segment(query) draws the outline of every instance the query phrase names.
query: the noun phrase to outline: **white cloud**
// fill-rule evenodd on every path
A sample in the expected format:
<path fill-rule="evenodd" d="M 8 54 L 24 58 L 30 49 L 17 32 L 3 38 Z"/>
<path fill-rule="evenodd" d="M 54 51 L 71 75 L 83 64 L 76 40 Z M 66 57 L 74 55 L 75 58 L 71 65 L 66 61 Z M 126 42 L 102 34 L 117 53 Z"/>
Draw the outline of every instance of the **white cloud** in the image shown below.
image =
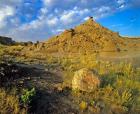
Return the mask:
<path fill-rule="evenodd" d="M 117 3 L 120 4 L 120 5 L 125 3 L 125 0 L 117 0 Z"/>
<path fill-rule="evenodd" d="M 43 0 L 45 4 L 50 4 L 55 0 Z"/>
<path fill-rule="evenodd" d="M 69 12 L 64 12 L 61 17 L 60 20 L 65 24 L 69 24 L 73 22 L 73 18 L 76 16 L 76 12 L 72 11 L 67 11 Z"/>
<path fill-rule="evenodd" d="M 60 19 L 60 21 L 66 25 L 70 24 L 75 22 L 81 18 L 84 18 L 82 17 L 90 12 L 89 9 L 85 8 L 86 9 L 81 9 L 77 7 L 75 7 L 71 10 L 65 11 L 61 14 Z"/>
<path fill-rule="evenodd" d="M 125 7 L 125 5 L 123 3 L 119 8 L 121 9 Z"/>
<path fill-rule="evenodd" d="M 87 20 L 89 16 L 93 16 L 96 20 L 104 17 L 118 11 L 120 8 L 121 10 L 128 5 L 125 0 L 74 0 L 39 0 L 42 2 L 40 6 L 36 0 L 29 1 L 23 0 L 0 0 L 0 29 L 1 27 L 0 35 L 7 35 L 11 37 L 15 38 L 15 40 L 33 40 L 46 39 L 46 38 L 56 34 L 57 33 L 59 33 L 65 29 L 67 29 L 79 24 L 85 20 Z M 140 1 L 138 0 L 130 0 L 133 1 Z M 136 5 L 139 2 L 135 2 Z"/>
<path fill-rule="evenodd" d="M 57 0 L 43 0 L 43 1 L 46 6 L 50 6 L 57 2 Z"/>
<path fill-rule="evenodd" d="M 41 26 L 42 23 L 38 20 L 36 20 L 32 21 L 32 22 L 27 24 L 23 24 L 23 25 L 19 27 L 19 30 L 26 30 L 24 31 L 31 29 L 35 29 Z"/>
<path fill-rule="evenodd" d="M 41 8 L 40 10 L 42 14 L 46 14 L 48 11 L 49 10 L 45 7 Z"/>
<path fill-rule="evenodd" d="M 87 9 L 79 10 L 79 14 L 82 15 L 86 14 L 90 12 L 90 10 L 86 8 Z"/>
<path fill-rule="evenodd" d="M 95 20 L 97 20 L 104 17 L 108 15 L 112 15 L 110 14 L 114 13 L 115 10 L 108 6 L 102 6 L 99 8 L 93 8 L 92 11 L 93 13 L 94 11 L 93 16 Z"/>
<path fill-rule="evenodd" d="M 6 26 L 7 22 L 6 19 L 10 16 L 14 15 L 14 9 L 13 8 L 9 6 L 5 6 L 5 7 L 0 8 L 0 21 L 1 25 L 0 23 L 0 28 L 4 28 L 2 27 Z"/>
<path fill-rule="evenodd" d="M 64 31 L 66 29 L 58 29 L 55 31 L 59 33 Z"/>
<path fill-rule="evenodd" d="M 48 25 L 51 26 L 55 26 L 58 22 L 59 21 L 57 17 L 55 17 L 49 20 L 47 20 Z"/>
<path fill-rule="evenodd" d="M 122 9 L 126 7 L 126 0 L 117 0 L 118 5 L 119 5 L 118 9 Z"/>
<path fill-rule="evenodd" d="M 85 17 L 84 20 L 85 21 L 89 19 L 89 17 Z"/>
<path fill-rule="evenodd" d="M 103 7 L 100 7 L 97 11 L 100 13 L 108 11 L 110 11 L 110 7 L 106 6 L 101 6 Z"/>

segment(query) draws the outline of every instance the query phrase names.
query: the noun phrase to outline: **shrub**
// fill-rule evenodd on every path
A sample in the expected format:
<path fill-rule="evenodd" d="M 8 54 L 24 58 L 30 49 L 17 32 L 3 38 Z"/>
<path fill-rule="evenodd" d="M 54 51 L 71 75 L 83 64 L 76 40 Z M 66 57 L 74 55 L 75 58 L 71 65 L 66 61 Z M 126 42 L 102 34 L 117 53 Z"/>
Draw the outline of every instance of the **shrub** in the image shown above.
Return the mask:
<path fill-rule="evenodd" d="M 21 100 L 25 106 L 29 104 L 31 102 L 32 98 L 35 94 L 35 88 L 30 89 L 32 90 L 24 89 L 23 91 L 23 95 L 21 96 Z"/>
<path fill-rule="evenodd" d="M 87 102 L 83 101 L 79 104 L 81 110 L 85 110 L 86 109 L 88 105 Z"/>
<path fill-rule="evenodd" d="M 100 90 L 98 95 L 100 96 L 100 100 L 101 98 L 105 103 L 111 105 L 109 106 L 114 105 L 116 105 L 121 106 L 126 108 L 130 108 L 131 105 L 132 107 L 134 100 L 134 96 L 133 96 L 131 91 L 129 90 L 125 90 L 121 92 L 120 92 L 116 89 L 112 88 L 114 87 L 108 86 Z"/>

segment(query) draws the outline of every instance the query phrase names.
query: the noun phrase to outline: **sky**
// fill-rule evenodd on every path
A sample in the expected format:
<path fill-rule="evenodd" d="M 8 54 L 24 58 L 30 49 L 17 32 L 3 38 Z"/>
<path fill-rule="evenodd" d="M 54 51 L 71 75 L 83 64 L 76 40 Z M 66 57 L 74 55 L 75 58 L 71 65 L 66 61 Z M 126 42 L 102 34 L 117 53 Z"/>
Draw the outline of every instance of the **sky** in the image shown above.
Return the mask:
<path fill-rule="evenodd" d="M 80 24 L 87 20 L 89 16 L 92 16 L 94 19 L 96 21 L 102 25 L 112 30 L 120 33 L 120 35 L 125 36 L 131 36 L 136 37 L 140 36 L 140 0 L 0 0 L 0 34 L 1 36 L 5 36 L 12 37 L 14 40 L 19 41 L 29 41 L 46 40 L 50 37 L 54 35 L 58 34 L 62 32 L 66 29 L 68 29 Z"/>

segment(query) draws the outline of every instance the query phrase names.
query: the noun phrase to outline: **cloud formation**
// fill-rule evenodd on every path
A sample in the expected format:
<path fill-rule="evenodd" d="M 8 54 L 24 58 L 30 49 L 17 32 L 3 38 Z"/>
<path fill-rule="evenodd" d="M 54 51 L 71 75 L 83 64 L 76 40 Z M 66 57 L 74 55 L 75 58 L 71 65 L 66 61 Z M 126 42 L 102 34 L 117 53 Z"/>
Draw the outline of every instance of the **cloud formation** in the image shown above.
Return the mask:
<path fill-rule="evenodd" d="M 0 24 L 1 22 L 0 27 L 1 28 L 5 27 L 7 23 L 6 19 L 11 16 L 14 15 L 14 9 L 12 7 L 8 6 L 3 6 L 5 7 L 1 7 L 0 10 Z"/>
<path fill-rule="evenodd" d="M 65 29 L 70 28 L 78 24 L 79 24 L 88 18 L 88 16 L 92 16 L 97 20 L 106 16 L 113 14 L 113 13 L 124 9 L 131 6 L 136 6 L 136 1 L 138 2 L 140 0 L 130 0 L 132 2 L 128 2 L 129 0 L 111 0 L 113 1 L 107 0 L 60 0 L 32 0 L 34 1 L 28 0 L 1 0 L 0 3 L 0 24 L 1 22 L 0 29 L 0 35 L 4 35 L 12 37 L 16 40 L 22 41 L 33 40 L 31 41 L 42 40 L 46 39 L 49 37 L 58 33 L 59 33 Z"/>

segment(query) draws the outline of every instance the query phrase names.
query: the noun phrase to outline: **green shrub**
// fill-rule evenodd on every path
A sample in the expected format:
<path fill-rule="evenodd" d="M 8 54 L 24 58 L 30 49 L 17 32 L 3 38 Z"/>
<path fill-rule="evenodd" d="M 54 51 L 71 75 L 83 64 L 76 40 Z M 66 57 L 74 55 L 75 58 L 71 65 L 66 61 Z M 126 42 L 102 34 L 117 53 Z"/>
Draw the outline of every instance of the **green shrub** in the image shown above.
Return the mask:
<path fill-rule="evenodd" d="M 21 95 L 21 101 L 22 101 L 24 105 L 28 105 L 31 101 L 33 96 L 34 96 L 36 92 L 35 93 L 35 88 L 30 89 L 32 90 L 24 89 L 23 91 L 23 95 Z"/>

